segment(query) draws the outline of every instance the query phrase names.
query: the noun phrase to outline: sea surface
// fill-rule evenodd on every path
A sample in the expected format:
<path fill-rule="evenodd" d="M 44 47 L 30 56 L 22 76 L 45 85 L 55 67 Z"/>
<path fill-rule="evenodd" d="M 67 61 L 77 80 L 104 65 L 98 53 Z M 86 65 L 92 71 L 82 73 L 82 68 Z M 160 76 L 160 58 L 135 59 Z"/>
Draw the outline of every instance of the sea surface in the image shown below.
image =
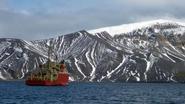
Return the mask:
<path fill-rule="evenodd" d="M 24 84 L 24 81 L 1 81 L 0 84 L 0 104 L 185 104 L 185 84 L 171 83 L 94 83 L 76 82 L 71 83 L 67 86 L 64 87 L 60 86 L 28 86 Z"/>

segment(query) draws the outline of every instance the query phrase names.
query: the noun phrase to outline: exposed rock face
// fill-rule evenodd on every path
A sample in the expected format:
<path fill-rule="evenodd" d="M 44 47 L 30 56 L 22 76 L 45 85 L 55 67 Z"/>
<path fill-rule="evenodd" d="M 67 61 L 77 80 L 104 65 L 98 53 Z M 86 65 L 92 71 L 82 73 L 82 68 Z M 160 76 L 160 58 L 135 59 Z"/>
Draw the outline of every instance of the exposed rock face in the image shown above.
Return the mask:
<path fill-rule="evenodd" d="M 48 44 L 51 40 L 54 46 L 53 53 L 53 60 L 57 56 L 58 60 L 64 59 L 68 68 L 70 75 L 70 80 L 75 81 L 96 81 L 101 82 L 101 81 L 124 82 L 162 82 L 183 81 L 183 75 L 177 76 L 177 73 L 185 72 L 185 27 L 180 24 L 172 22 L 168 22 L 155 22 L 149 25 L 145 25 L 139 28 L 138 27 L 131 31 L 124 32 L 112 32 L 111 29 L 107 29 L 107 28 L 90 31 L 85 31 L 85 30 L 74 33 L 69 34 L 50 39 L 33 41 L 29 42 L 23 40 L 15 39 L 0 39 L 0 79 L 4 80 L 13 79 L 20 79 L 25 78 L 28 73 L 32 71 L 37 70 L 38 65 L 46 62 L 47 58 Z M 120 29 L 122 27 L 115 27 Z M 124 24 L 123 30 L 125 26 Z"/>

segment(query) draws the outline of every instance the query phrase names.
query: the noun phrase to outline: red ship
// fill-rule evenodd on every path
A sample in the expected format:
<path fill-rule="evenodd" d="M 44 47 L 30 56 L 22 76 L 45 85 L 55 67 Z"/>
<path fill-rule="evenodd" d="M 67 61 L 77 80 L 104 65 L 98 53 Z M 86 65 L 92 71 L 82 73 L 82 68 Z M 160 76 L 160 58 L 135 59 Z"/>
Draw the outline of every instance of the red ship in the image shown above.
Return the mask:
<path fill-rule="evenodd" d="M 48 64 L 40 65 L 39 69 L 40 68 L 39 72 L 31 73 L 31 75 L 26 79 L 26 83 L 27 85 L 36 86 L 63 86 L 68 85 L 69 79 L 69 75 L 67 71 L 64 63 L 56 64 L 58 63 L 51 62 L 46 63 Z"/>
<path fill-rule="evenodd" d="M 39 69 L 35 72 L 31 73 L 27 78 L 25 82 L 27 85 L 36 86 L 63 86 L 68 85 L 69 79 L 69 75 L 66 69 L 65 63 L 63 59 L 60 63 L 55 62 L 51 62 L 50 60 L 50 56 L 51 48 L 49 47 L 48 55 L 48 59 L 47 63 L 43 64 L 44 65 L 39 65 Z"/>

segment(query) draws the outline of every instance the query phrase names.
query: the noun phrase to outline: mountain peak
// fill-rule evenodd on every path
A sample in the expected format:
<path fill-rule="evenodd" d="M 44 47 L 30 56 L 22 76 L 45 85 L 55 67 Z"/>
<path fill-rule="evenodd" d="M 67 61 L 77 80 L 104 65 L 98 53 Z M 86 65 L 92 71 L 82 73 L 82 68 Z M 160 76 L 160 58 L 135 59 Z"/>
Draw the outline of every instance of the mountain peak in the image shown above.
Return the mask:
<path fill-rule="evenodd" d="M 119 34 L 131 32 L 134 30 L 139 29 L 146 27 L 147 27 L 157 24 L 166 24 L 164 23 L 171 24 L 177 24 L 183 26 L 185 26 L 185 23 L 181 22 L 177 22 L 172 20 L 158 19 L 156 20 L 147 21 L 141 22 L 131 23 L 127 24 L 123 24 L 118 26 L 114 26 L 99 28 L 100 29 L 89 30 L 88 32 L 92 34 L 100 33 L 101 32 L 106 31 L 113 36 L 117 34 Z"/>

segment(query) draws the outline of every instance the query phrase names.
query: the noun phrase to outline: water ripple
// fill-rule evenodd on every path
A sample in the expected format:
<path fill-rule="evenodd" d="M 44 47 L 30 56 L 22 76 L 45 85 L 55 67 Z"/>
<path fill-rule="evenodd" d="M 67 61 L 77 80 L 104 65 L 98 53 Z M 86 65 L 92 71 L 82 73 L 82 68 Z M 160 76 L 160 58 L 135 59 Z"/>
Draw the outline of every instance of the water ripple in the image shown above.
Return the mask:
<path fill-rule="evenodd" d="M 70 83 L 70 85 L 65 87 L 57 86 L 48 86 L 50 87 L 44 86 L 27 86 L 21 81 L 12 81 L 6 82 L 2 81 L 1 83 L 0 81 L 0 104 L 185 104 L 185 84 L 181 84 L 165 83 L 164 84 L 158 83 L 160 84 L 154 83 Z"/>

